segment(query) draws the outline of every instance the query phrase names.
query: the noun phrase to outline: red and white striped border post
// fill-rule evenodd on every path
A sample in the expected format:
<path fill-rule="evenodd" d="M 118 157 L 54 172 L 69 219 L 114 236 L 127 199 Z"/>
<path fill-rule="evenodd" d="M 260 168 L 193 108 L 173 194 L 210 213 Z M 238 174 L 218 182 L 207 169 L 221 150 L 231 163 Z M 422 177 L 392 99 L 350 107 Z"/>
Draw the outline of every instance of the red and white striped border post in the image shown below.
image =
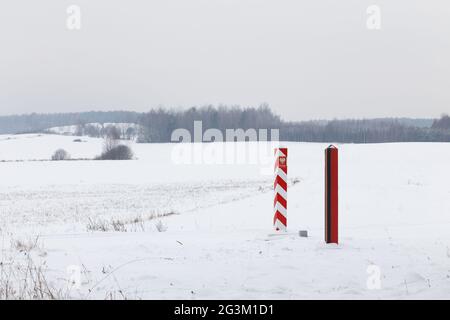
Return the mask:
<path fill-rule="evenodd" d="M 274 218 L 273 222 L 276 231 L 286 231 L 287 227 L 287 193 L 288 189 L 287 184 L 287 164 L 288 148 L 276 148 L 275 151 L 275 175 L 274 190 L 275 194 L 274 203 Z"/>

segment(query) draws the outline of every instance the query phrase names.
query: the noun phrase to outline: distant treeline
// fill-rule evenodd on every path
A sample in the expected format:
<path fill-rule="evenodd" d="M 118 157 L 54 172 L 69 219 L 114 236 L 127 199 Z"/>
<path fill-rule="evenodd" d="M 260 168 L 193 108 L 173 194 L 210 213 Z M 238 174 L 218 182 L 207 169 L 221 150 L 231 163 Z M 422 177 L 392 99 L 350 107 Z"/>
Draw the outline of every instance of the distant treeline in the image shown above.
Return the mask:
<path fill-rule="evenodd" d="M 142 142 L 170 142 L 172 132 L 176 129 L 181 128 L 189 130 L 193 138 L 194 135 L 194 121 L 202 121 L 202 127 L 203 131 L 214 128 L 220 130 L 225 137 L 226 129 L 236 129 L 240 128 L 246 130 L 252 128 L 257 130 L 262 129 L 278 129 L 282 127 L 283 123 L 280 118 L 272 112 L 268 106 L 264 105 L 258 108 L 227 107 L 223 106 L 217 108 L 210 106 L 198 108 L 193 107 L 187 110 L 167 110 L 163 109 L 153 110 L 143 115 L 140 123 L 142 130 L 139 140 Z"/>
<path fill-rule="evenodd" d="M 440 120 L 435 120 L 430 127 L 425 127 L 416 125 L 406 124 L 400 119 L 372 119 L 370 120 L 334 120 L 330 121 L 325 124 L 320 124 L 316 122 L 284 123 L 281 132 L 281 140 L 292 141 L 327 142 L 356 143 L 406 142 L 450 142 L 450 127 L 443 129 L 437 129 L 434 124 Z"/>
<path fill-rule="evenodd" d="M 52 127 L 56 127 L 82 124 L 89 123 L 137 123 L 142 115 L 141 113 L 125 111 L 114 111 L 102 112 L 90 111 L 92 112 L 70 113 L 35 114 L 37 113 L 22 115 L 0 116 L 0 134 L 8 134 L 31 133 L 39 132 Z"/>
<path fill-rule="evenodd" d="M 257 108 L 242 108 L 238 106 L 228 107 L 224 106 L 216 107 L 211 106 L 195 107 L 186 110 L 160 109 L 152 110 L 146 113 L 140 113 L 124 111 L 71 113 L 61 114 L 36 114 L 0 117 L 0 133 L 16 133 L 41 132 L 50 127 L 73 125 L 83 126 L 89 123 L 132 123 L 139 124 L 141 128 L 138 133 L 138 142 L 170 142 L 172 133 L 176 129 L 183 128 L 188 130 L 194 137 L 194 121 L 202 121 L 202 131 L 212 128 L 219 129 L 225 135 L 225 129 L 279 129 L 281 140 L 286 141 L 358 143 L 405 142 L 450 142 L 450 116 L 444 115 L 437 120 L 429 119 L 392 118 L 352 120 L 335 120 L 305 121 L 299 122 L 285 121 L 271 111 L 267 105 L 263 105 Z"/>

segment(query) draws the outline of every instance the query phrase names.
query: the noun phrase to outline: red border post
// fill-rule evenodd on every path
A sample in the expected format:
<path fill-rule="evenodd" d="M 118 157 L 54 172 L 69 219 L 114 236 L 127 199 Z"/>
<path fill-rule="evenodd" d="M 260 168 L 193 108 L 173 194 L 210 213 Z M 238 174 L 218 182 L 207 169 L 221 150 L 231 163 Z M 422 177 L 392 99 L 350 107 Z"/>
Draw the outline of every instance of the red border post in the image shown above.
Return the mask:
<path fill-rule="evenodd" d="M 338 150 L 335 146 L 331 145 L 325 149 L 325 239 L 326 243 L 338 243 Z"/>
<path fill-rule="evenodd" d="M 275 174 L 274 191 L 275 195 L 274 202 L 274 218 L 273 223 L 276 231 L 286 231 L 287 227 L 287 192 L 288 188 L 287 183 L 287 164 L 288 148 L 276 148 L 275 151 Z"/>

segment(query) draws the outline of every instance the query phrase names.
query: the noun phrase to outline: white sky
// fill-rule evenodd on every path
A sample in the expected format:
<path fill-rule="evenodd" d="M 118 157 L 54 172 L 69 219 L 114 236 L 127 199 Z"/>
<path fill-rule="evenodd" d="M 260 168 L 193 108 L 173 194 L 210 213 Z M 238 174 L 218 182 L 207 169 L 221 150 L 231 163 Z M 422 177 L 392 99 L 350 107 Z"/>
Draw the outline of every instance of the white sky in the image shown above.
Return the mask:
<path fill-rule="evenodd" d="M 266 102 L 285 119 L 300 120 L 304 119 L 389 116 L 434 117 L 450 110 L 450 2 L 446 0 L 307 0 L 70 0 L 3 0 L 0 5 L 0 114 L 124 109 L 142 111 L 158 106 L 177 107 L 220 103 L 253 106 Z M 80 5 L 82 15 L 80 32 L 66 29 L 67 7 L 72 4 Z M 366 9 L 372 3 L 381 7 L 381 31 L 368 30 L 366 26 Z"/>

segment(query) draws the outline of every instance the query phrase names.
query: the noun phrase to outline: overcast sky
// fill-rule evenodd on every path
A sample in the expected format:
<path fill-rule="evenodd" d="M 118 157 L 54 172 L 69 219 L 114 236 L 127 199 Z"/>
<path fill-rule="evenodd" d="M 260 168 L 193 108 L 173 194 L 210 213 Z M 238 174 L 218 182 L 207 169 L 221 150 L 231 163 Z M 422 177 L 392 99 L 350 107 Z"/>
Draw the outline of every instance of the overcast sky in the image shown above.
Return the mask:
<path fill-rule="evenodd" d="M 0 5 L 0 114 L 40 112 L 68 112 L 121 109 L 143 111 L 159 106 L 176 107 L 210 104 L 239 104 L 245 106 L 256 106 L 266 101 L 282 118 L 298 120 L 306 119 L 391 116 L 436 117 L 445 112 L 450 112 L 450 2 L 446 0 L 393 0 L 377 1 L 355 0 L 126 0 L 74 0 L 70 1 L 40 0 L 3 0 Z M 67 7 L 73 3 L 81 8 L 81 30 L 70 31 L 66 26 Z M 381 10 L 381 30 L 369 30 L 366 25 L 368 5 L 377 4 Z"/>

